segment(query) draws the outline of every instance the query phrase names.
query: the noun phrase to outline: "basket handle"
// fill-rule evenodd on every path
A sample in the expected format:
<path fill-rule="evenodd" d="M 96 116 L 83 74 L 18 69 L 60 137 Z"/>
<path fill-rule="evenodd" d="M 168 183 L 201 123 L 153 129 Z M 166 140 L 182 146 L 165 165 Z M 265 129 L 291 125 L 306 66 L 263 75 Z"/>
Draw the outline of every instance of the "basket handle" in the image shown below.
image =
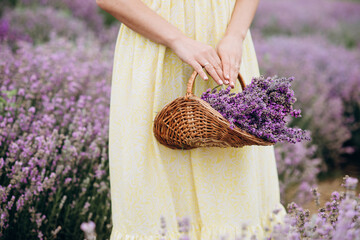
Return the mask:
<path fill-rule="evenodd" d="M 198 74 L 198 73 L 195 69 L 188 81 L 187 88 L 186 98 L 187 97 L 189 97 L 194 94 L 192 92 L 194 81 L 195 79 Z M 242 90 L 244 90 L 246 85 L 245 84 L 245 83 L 240 73 L 240 71 L 237 78 L 239 80 Z"/>

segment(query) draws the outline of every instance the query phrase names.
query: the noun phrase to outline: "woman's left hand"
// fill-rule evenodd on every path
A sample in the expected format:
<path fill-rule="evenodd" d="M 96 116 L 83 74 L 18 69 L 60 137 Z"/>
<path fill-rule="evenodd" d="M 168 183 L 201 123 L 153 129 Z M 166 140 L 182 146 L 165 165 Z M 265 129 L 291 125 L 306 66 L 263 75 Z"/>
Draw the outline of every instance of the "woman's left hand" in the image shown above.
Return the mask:
<path fill-rule="evenodd" d="M 216 50 L 220 58 L 222 63 L 223 71 L 225 82 L 225 84 L 229 84 L 233 89 L 238 76 L 238 74 L 240 69 L 242 54 L 243 39 L 230 35 L 225 35 L 219 42 L 216 47 Z"/>

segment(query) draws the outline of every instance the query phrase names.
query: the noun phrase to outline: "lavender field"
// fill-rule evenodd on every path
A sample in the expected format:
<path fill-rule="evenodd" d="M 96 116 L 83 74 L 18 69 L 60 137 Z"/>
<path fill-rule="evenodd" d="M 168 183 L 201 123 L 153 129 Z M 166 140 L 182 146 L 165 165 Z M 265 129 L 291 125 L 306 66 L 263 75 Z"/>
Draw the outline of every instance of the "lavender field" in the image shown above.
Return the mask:
<path fill-rule="evenodd" d="M 96 239 L 108 239 L 112 228 L 108 156 L 108 124 L 113 54 L 120 22 L 99 9 L 95 1 L 73 0 L 2 0 L 0 7 L 0 239 Z M 360 172 L 360 1 L 330 0 L 260 0 L 260 4 L 251 28 L 252 34 L 261 72 L 265 76 L 295 77 L 292 85 L 297 97 L 296 108 L 300 108 L 302 117 L 291 120 L 289 125 L 307 129 L 311 132 L 312 141 L 301 143 L 280 143 L 275 145 L 282 201 L 288 212 L 284 224 L 274 225 L 274 229 L 269 229 L 269 239 L 360 239 L 360 199 L 358 179 Z M 327 179 L 342 179 L 341 190 L 326 188 L 328 199 L 320 196 L 317 186 Z M 183 222 L 183 240 L 188 239 L 186 235 L 188 221 Z M 310 202 L 316 211 L 305 208 Z"/>

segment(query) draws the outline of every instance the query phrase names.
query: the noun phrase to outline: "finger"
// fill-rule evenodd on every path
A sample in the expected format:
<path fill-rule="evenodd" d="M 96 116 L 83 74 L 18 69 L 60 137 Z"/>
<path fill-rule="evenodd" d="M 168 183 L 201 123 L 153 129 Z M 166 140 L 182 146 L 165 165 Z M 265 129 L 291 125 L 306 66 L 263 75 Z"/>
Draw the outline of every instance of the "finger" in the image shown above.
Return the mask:
<path fill-rule="evenodd" d="M 199 63 L 205 68 L 207 72 L 211 75 L 215 82 L 216 82 L 220 85 L 224 84 L 220 77 L 217 73 L 213 65 L 214 63 L 212 58 L 210 57 L 207 58 L 203 58 L 199 59 Z M 209 56 L 208 54 L 205 55 Z"/>
<path fill-rule="evenodd" d="M 230 60 L 230 78 L 229 83 L 230 81 L 229 86 L 230 84 L 231 88 L 234 88 L 235 84 L 235 80 L 234 80 L 236 77 L 235 71 L 236 73 L 235 66 L 235 60 L 236 59 L 232 58 Z"/>
<path fill-rule="evenodd" d="M 223 57 L 222 59 L 223 75 L 228 85 L 230 82 L 230 62 L 229 57 Z"/>
<path fill-rule="evenodd" d="M 222 78 L 222 71 L 221 67 L 217 66 L 219 65 L 219 63 L 213 55 L 214 54 L 218 57 L 214 49 L 213 50 L 211 46 L 210 48 L 199 60 L 200 63 L 218 84 L 222 85 L 224 82 Z"/>
<path fill-rule="evenodd" d="M 216 73 L 216 77 L 215 75 L 214 81 L 216 78 L 216 83 L 217 81 L 220 85 L 223 84 L 225 79 L 223 79 L 223 76 L 222 69 L 219 65 L 219 63 L 214 57 L 210 56 L 210 63 L 212 67 L 212 68 L 209 69 L 209 71 L 211 71 L 210 69 L 213 69 Z M 208 68 L 206 68 L 207 72 L 208 70 Z M 208 66 L 207 64 L 206 67 Z"/>
<path fill-rule="evenodd" d="M 215 69 L 213 65 L 211 63 L 204 66 L 204 67 L 208 73 L 212 76 L 215 81 L 216 82 L 220 85 L 224 84 L 223 83 L 223 82 L 218 74 Z"/>
<path fill-rule="evenodd" d="M 200 76 L 203 80 L 208 80 L 208 79 L 207 75 L 203 69 L 203 68 L 197 61 L 193 61 L 191 65 Z"/>
<path fill-rule="evenodd" d="M 231 87 L 235 87 L 236 82 L 238 77 L 240 67 L 238 66 L 240 65 L 237 60 L 234 65 L 234 71 L 233 75 L 234 77 L 233 82 L 233 86 Z"/>
<path fill-rule="evenodd" d="M 238 81 L 240 69 L 241 63 L 241 59 L 240 62 L 239 61 L 236 65 L 236 72 L 235 75 L 236 73 L 235 81 Z"/>
<path fill-rule="evenodd" d="M 229 82 L 224 76 L 223 69 L 220 57 L 218 55 L 214 50 L 211 55 L 211 56 L 213 60 L 213 65 L 217 73 L 220 78 L 225 84 L 229 84 Z"/>

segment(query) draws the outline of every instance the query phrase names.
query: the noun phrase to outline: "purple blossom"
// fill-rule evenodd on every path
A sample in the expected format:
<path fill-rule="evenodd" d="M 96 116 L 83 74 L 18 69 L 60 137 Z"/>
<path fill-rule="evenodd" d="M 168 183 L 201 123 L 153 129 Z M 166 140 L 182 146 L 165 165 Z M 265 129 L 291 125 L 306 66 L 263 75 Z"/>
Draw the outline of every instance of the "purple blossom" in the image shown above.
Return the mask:
<path fill-rule="evenodd" d="M 287 141 L 293 143 L 299 142 L 303 140 L 310 140 L 309 132 L 296 128 L 290 128 L 286 126 L 286 116 L 291 115 L 296 117 L 300 117 L 300 110 L 293 109 L 293 105 L 296 100 L 292 89 L 290 83 L 295 78 L 279 78 L 276 76 L 264 78 L 263 75 L 257 78 L 253 78 L 251 83 L 243 91 L 236 94 L 230 92 L 230 86 L 227 89 L 221 90 L 217 93 L 217 89 L 208 90 L 202 94 L 201 98 L 210 104 L 216 110 L 229 120 L 232 129 L 235 125 L 256 136 L 272 142 L 282 142 Z"/>
<path fill-rule="evenodd" d="M 256 39 L 261 36 L 266 37 L 273 35 L 301 36 L 308 35 L 321 35 L 326 37 L 331 41 L 337 44 L 342 44 L 350 48 L 360 48 L 360 30 L 358 26 L 360 23 L 360 6 L 358 3 L 349 1 L 339 1 L 319 0 L 315 1 L 309 0 L 294 0 L 290 1 L 284 0 L 262 0 L 259 4 L 253 23 L 253 33 L 258 36 L 253 38 Z"/>
<path fill-rule="evenodd" d="M 298 203 L 303 204 L 311 200 L 312 196 L 310 189 L 315 187 L 317 183 L 317 175 L 322 169 L 324 167 L 321 159 L 313 156 L 317 147 L 309 142 L 303 142 L 295 144 L 285 143 L 275 144 L 275 153 L 277 164 L 277 169 L 279 177 L 279 182 L 281 195 L 281 200 L 284 204 L 289 202 L 290 199 L 286 199 L 286 192 L 295 185 L 299 185 L 296 192 L 296 199 L 298 199 Z"/>
<path fill-rule="evenodd" d="M 49 6 L 55 8 L 59 10 L 64 10 L 71 13 L 75 17 L 83 20 L 88 23 L 89 26 L 96 31 L 100 31 L 104 26 L 102 17 L 99 13 L 99 9 L 95 1 L 71 0 L 18 0 L 18 5 L 21 7 L 27 8 L 31 7 L 36 8 L 42 6 Z"/>
<path fill-rule="evenodd" d="M 264 74 L 272 75 L 276 73 L 286 76 L 293 75 L 302 81 L 294 81 L 292 86 L 297 94 L 298 99 L 296 106 L 300 107 L 302 117 L 294 119 L 290 122 L 290 126 L 296 125 L 303 128 L 305 127 L 312 132 L 312 143 L 318 145 L 317 155 L 326 161 L 329 169 L 333 169 L 335 166 L 339 167 L 340 162 L 344 162 L 346 155 L 358 154 L 359 150 L 357 141 L 356 141 L 359 128 L 359 119 L 356 113 L 360 107 L 359 88 L 360 84 L 359 79 L 360 63 L 359 59 L 360 55 L 349 51 L 342 47 L 330 45 L 324 38 L 314 36 L 293 38 L 278 36 L 266 40 L 256 39 L 255 43 L 259 57 L 259 64 L 262 68 Z M 337 56 L 335 58 L 328 56 Z"/>
<path fill-rule="evenodd" d="M 19 48 L 15 53 L 6 42 L 1 44 L 0 61 L 0 143 L 3 153 L 0 159 L 1 170 L 0 197 L 0 225 L 2 237 L 14 236 L 14 228 L 9 228 L 8 225 L 25 224 L 24 237 L 31 239 L 39 237 L 45 239 L 55 232 L 59 238 L 65 238 L 66 232 L 48 227 L 45 221 L 53 221 L 60 214 L 67 213 L 69 218 L 86 220 L 92 214 L 101 209 L 105 215 L 110 215 L 110 206 L 107 152 L 108 120 L 105 116 L 109 115 L 110 78 L 112 53 L 111 49 L 103 49 L 99 41 L 78 37 L 75 42 L 60 38 L 50 38 L 49 42 L 36 46 L 26 42 L 19 42 Z M 94 216 L 94 221 L 101 224 L 102 236 L 108 233 L 110 219 L 104 220 L 103 215 Z M 70 231 L 80 227 L 71 221 L 57 221 L 65 230 Z M 77 209 L 85 209 L 80 217 Z M 68 201 L 61 199 L 62 195 L 67 196 Z M 88 194 L 93 195 L 93 199 L 88 199 Z"/>
<path fill-rule="evenodd" d="M 46 7 L 42 7 L 22 9 L 21 8 L 9 9 L 3 14 L 1 22 L 8 23 L 8 31 L 19 36 L 24 35 L 30 38 L 32 42 L 37 44 L 49 40 L 52 33 L 72 40 L 80 36 L 86 37 L 94 37 L 92 31 L 90 31 L 85 23 L 77 18 L 69 17 L 65 12 L 59 11 L 49 6 Z"/>

